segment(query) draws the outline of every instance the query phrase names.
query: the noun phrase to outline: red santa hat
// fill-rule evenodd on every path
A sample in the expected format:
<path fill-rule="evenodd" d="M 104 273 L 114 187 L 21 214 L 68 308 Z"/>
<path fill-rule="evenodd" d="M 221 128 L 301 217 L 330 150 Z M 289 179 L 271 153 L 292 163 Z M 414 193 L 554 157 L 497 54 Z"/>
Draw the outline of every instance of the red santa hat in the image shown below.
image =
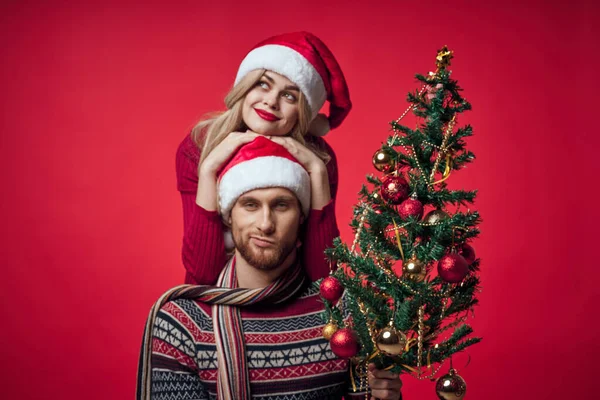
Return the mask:
<path fill-rule="evenodd" d="M 297 85 L 306 97 L 311 110 L 311 126 L 309 130 L 313 135 L 321 136 L 340 125 L 349 112 L 352 106 L 347 85 L 341 69 L 332 53 L 320 39 L 308 32 L 297 32 L 279 35 L 269 38 L 256 45 L 246 56 L 240 66 L 235 81 L 235 85 L 250 71 L 258 69 L 266 69 L 285 76 Z M 329 117 L 318 113 L 324 104 L 327 99 L 330 104 Z"/>
<path fill-rule="evenodd" d="M 219 210 L 224 220 L 228 219 L 232 208 L 239 197 L 245 193 L 257 189 L 275 187 L 282 187 L 288 189 L 296 195 L 300 203 L 304 216 L 308 215 L 310 207 L 311 191 L 309 174 L 301 164 L 282 146 L 263 136 L 258 136 L 255 140 L 241 147 L 219 173 L 218 184 Z"/>

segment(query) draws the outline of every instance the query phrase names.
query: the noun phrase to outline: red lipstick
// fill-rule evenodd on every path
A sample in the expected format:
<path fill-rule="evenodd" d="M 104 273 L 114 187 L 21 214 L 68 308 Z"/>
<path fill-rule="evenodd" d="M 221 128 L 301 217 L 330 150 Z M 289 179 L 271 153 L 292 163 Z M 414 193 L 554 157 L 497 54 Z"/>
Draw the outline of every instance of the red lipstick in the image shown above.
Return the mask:
<path fill-rule="evenodd" d="M 281 118 L 279 118 L 273 114 L 270 113 L 260 109 L 256 109 L 255 107 L 255 112 L 263 119 L 271 122 L 279 120 Z"/>

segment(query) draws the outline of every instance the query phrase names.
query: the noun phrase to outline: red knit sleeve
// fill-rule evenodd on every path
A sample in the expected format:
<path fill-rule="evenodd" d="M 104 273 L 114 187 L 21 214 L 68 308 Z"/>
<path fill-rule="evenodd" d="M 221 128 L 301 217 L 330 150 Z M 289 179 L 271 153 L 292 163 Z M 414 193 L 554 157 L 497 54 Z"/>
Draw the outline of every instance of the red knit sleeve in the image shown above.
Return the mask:
<path fill-rule="evenodd" d="M 183 212 L 184 226 L 182 253 L 182 260 L 186 270 L 185 283 L 210 285 L 215 284 L 219 274 L 226 261 L 226 255 L 223 236 L 223 229 L 221 219 L 216 211 L 206 211 L 195 203 L 198 181 L 198 165 L 201 151 L 188 134 L 178 148 L 176 156 L 177 187 L 181 195 Z"/>
<path fill-rule="evenodd" d="M 311 281 L 315 281 L 329 275 L 329 263 L 324 253 L 325 249 L 332 247 L 333 239 L 339 235 L 339 231 L 335 215 L 335 204 L 332 199 L 322 210 L 311 210 L 306 224 L 303 231 L 303 244 L 302 248 L 303 258 L 307 274 Z"/>
<path fill-rule="evenodd" d="M 340 235 L 335 214 L 335 198 L 337 194 L 338 180 L 338 172 L 337 159 L 333 150 L 322 138 L 313 138 L 314 142 L 331 156 L 331 160 L 326 165 L 330 184 L 331 196 L 332 200 L 321 210 L 317 210 L 311 209 L 307 222 L 303 230 L 302 239 L 303 244 L 302 249 L 303 258 L 307 273 L 312 282 L 329 275 L 329 263 L 324 253 L 325 249 L 332 247 L 334 238 Z"/>
<path fill-rule="evenodd" d="M 321 149 L 325 150 L 331 159 L 326 166 L 330 185 L 331 197 L 333 199 L 337 198 L 338 181 L 338 167 L 337 158 L 335 153 L 330 145 L 322 138 L 319 137 L 314 139 L 315 143 L 317 143 Z"/>

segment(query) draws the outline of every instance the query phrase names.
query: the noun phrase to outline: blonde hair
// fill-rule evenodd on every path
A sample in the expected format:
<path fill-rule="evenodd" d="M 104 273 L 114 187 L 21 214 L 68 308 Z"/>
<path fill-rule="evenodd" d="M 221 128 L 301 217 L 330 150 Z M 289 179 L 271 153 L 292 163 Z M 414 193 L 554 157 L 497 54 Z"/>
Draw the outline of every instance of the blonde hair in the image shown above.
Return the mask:
<path fill-rule="evenodd" d="M 209 117 L 198 122 L 191 131 L 193 141 L 202 149 L 200 163 L 202 163 L 209 153 L 225 139 L 229 133 L 236 131 L 244 131 L 248 128 L 244 124 L 242 112 L 243 101 L 248 92 L 257 84 L 265 72 L 265 68 L 251 71 L 236 85 L 230 91 L 225 98 L 226 111 L 219 113 L 212 113 Z M 311 141 L 307 142 L 304 136 L 308 134 L 311 118 L 310 108 L 304 94 L 300 90 L 298 102 L 298 121 L 292 130 L 288 135 L 307 147 L 326 163 L 331 159 L 327 152 Z"/>

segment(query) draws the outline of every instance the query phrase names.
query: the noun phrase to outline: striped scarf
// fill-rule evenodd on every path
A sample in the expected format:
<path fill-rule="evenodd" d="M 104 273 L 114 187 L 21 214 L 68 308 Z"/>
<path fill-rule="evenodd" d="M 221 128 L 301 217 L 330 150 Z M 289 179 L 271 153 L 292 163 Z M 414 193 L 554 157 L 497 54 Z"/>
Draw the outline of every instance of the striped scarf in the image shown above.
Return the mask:
<path fill-rule="evenodd" d="M 151 363 L 153 328 L 157 314 L 165 303 L 178 299 L 195 299 L 212 305 L 213 325 L 217 349 L 218 369 L 217 387 L 219 400 L 249 400 L 251 396 L 241 316 L 239 307 L 263 303 L 272 304 L 281 303 L 297 295 L 306 282 L 305 274 L 300 264 L 296 262 L 277 280 L 265 288 L 250 289 L 238 288 L 235 267 L 235 257 L 232 257 L 219 276 L 216 286 L 181 285 L 170 290 L 161 296 L 151 309 L 145 329 L 137 383 L 137 400 L 151 400 Z"/>

